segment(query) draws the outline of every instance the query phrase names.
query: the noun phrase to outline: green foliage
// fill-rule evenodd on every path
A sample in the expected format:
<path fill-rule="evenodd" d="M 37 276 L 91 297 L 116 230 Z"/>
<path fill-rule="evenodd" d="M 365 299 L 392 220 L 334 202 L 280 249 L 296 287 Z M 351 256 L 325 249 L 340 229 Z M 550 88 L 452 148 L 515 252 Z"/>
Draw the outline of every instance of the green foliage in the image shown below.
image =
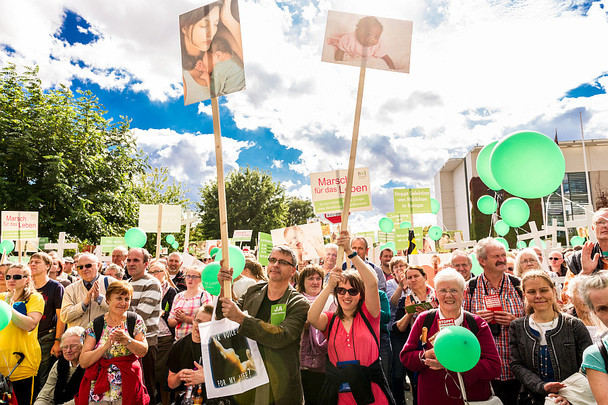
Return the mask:
<path fill-rule="evenodd" d="M 12 64 L 0 72 L 0 196 L 2 210 L 39 211 L 39 235 L 55 238 L 60 230 L 81 239 L 99 241 L 101 236 L 122 234 L 128 227 L 136 225 L 137 217 L 136 195 L 133 191 L 134 180 L 143 175 L 145 167 L 143 157 L 136 153 L 135 139 L 129 131 L 129 122 L 125 117 L 115 123 L 104 117 L 105 112 L 92 92 L 79 92 L 76 97 L 66 86 L 44 91 L 35 68 L 28 68 L 20 75 Z"/>
<path fill-rule="evenodd" d="M 289 197 L 286 202 L 287 206 L 287 209 L 285 226 L 292 226 L 296 225 L 305 224 L 309 218 L 315 217 L 314 209 L 312 204 L 310 200 L 303 200 L 296 197 Z"/>
<path fill-rule="evenodd" d="M 183 210 L 187 209 L 190 201 L 185 194 L 190 190 L 183 190 L 181 184 L 173 180 L 169 184 L 169 172 L 167 167 L 157 167 L 148 170 L 144 176 L 136 180 L 136 195 L 137 201 L 141 204 L 162 204 L 181 205 Z"/>
<path fill-rule="evenodd" d="M 287 210 L 285 192 L 284 187 L 277 183 L 273 182 L 271 175 L 264 171 L 254 168 L 247 167 L 239 170 L 230 172 L 225 179 L 228 230 L 230 238 L 235 229 L 251 229 L 257 237 L 258 231 L 267 232 L 272 229 L 284 227 Z M 217 186 L 217 181 L 212 181 L 199 189 L 201 198 L 198 206 L 200 211 L 201 221 L 197 235 L 204 239 L 220 239 L 219 208 Z"/>

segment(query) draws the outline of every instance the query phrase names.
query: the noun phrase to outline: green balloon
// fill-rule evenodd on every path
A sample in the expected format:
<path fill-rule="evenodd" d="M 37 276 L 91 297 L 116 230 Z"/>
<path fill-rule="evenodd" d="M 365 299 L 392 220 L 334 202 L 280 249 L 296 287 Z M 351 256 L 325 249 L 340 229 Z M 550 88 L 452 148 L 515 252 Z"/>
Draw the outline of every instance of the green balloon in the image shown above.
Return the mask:
<path fill-rule="evenodd" d="M 453 325 L 442 329 L 437 336 L 434 343 L 434 349 L 437 360 L 448 370 L 455 372 L 465 372 L 471 369 L 478 363 L 481 354 L 481 350 L 479 342 L 475 335 L 468 329 L 461 326 L 457 326 Z"/>
<path fill-rule="evenodd" d="M 474 253 L 473 252 L 470 256 L 472 262 L 472 266 L 471 273 L 476 276 L 477 276 L 483 272 L 483 268 L 480 265 Z"/>
<path fill-rule="evenodd" d="M 6 254 L 10 254 L 14 249 L 15 246 L 13 241 L 11 240 L 5 240 L 0 243 L 0 254 L 3 254 L 1 253 L 6 252 Z"/>
<path fill-rule="evenodd" d="M 432 214 L 436 214 L 438 213 L 440 209 L 440 205 L 438 201 L 434 198 L 431 198 L 431 210 Z"/>
<path fill-rule="evenodd" d="M 400 225 L 400 229 L 410 229 L 412 226 L 410 221 L 402 221 Z"/>
<path fill-rule="evenodd" d="M 522 240 L 523 241 L 518 241 L 516 245 L 517 248 L 520 249 L 526 248 L 527 246 L 526 242 Z"/>
<path fill-rule="evenodd" d="M 585 238 L 578 236 L 573 236 L 570 240 L 570 244 L 573 246 L 579 246 L 584 245 L 585 241 Z"/>
<path fill-rule="evenodd" d="M 144 246 L 147 240 L 146 233 L 142 229 L 134 227 L 126 231 L 124 237 L 126 244 L 130 247 L 140 248 Z"/>
<path fill-rule="evenodd" d="M 391 249 L 393 252 L 393 254 L 396 254 L 397 250 L 396 249 L 396 245 L 393 243 L 395 242 L 388 242 L 383 245 L 381 245 L 380 249 L 381 251 L 387 248 Z"/>
<path fill-rule="evenodd" d="M 504 221 L 502 220 L 498 220 L 494 225 L 494 229 L 498 235 L 503 236 L 507 234 L 509 232 L 510 228 L 508 224 Z"/>
<path fill-rule="evenodd" d="M 509 245 L 507 240 L 501 237 L 499 237 L 495 239 L 497 241 L 504 245 L 506 250 L 508 251 L 509 249 Z"/>
<path fill-rule="evenodd" d="M 205 290 L 211 294 L 215 296 L 219 295 L 221 291 L 221 286 L 218 280 L 218 276 L 220 268 L 220 264 L 217 262 L 212 262 L 205 266 L 201 274 L 201 278 L 202 284 Z"/>
<path fill-rule="evenodd" d="M 530 210 L 528 205 L 525 201 L 520 198 L 512 197 L 503 202 L 500 208 L 500 215 L 507 224 L 513 228 L 519 227 L 523 225 L 528 221 L 530 214 Z"/>
<path fill-rule="evenodd" d="M 179 242 L 175 241 L 170 245 L 174 248 L 173 249 L 177 250 L 179 247 Z"/>
<path fill-rule="evenodd" d="M 165 239 L 168 244 L 172 245 L 175 241 L 175 237 L 171 234 L 167 235 Z"/>
<path fill-rule="evenodd" d="M 477 157 L 476 164 L 476 168 L 479 176 L 485 185 L 489 188 L 495 191 L 499 190 L 502 188 L 496 181 L 490 169 L 490 160 L 492 152 L 498 141 L 494 141 L 483 148 L 480 152 Z"/>
<path fill-rule="evenodd" d="M 440 239 L 443 233 L 443 232 L 442 228 L 436 225 L 429 227 L 428 233 L 429 237 L 433 240 L 436 241 Z"/>
<path fill-rule="evenodd" d="M 383 217 L 385 218 L 381 218 L 379 222 L 379 229 L 386 233 L 390 233 L 393 230 L 394 226 L 393 220 L 387 217 Z"/>
<path fill-rule="evenodd" d="M 243 270 L 245 266 L 245 258 L 244 254 L 241 249 L 233 245 L 229 245 L 229 263 L 233 270 L 233 279 L 239 276 Z M 222 258 L 222 251 L 223 250 L 219 249 L 215 257 L 214 261 L 219 262 Z"/>
<path fill-rule="evenodd" d="M 501 140 L 493 149 L 490 160 L 490 168 L 495 180 L 505 191 L 522 198 L 539 198 L 549 195 L 559 188 L 563 180 L 565 172 L 565 159 L 558 145 L 550 138 L 538 132 L 530 131 L 524 131 L 511 134 Z"/>
<path fill-rule="evenodd" d="M 484 214 L 489 215 L 493 214 L 497 209 L 497 204 L 496 200 L 492 197 L 488 195 L 483 195 L 485 196 L 480 197 L 477 202 L 477 206 L 480 212 Z"/>
<path fill-rule="evenodd" d="M 220 250 L 218 247 L 215 247 L 211 248 L 210 252 L 210 256 L 214 257 L 213 256 Z"/>
<path fill-rule="evenodd" d="M 545 241 L 541 239 L 541 245 L 543 250 L 547 248 L 546 242 Z M 529 247 L 533 247 L 536 246 L 536 243 L 533 238 L 529 243 Z"/>
<path fill-rule="evenodd" d="M 2 300 L 1 302 L 0 300 L 0 331 L 4 329 L 10 322 L 12 317 L 12 311 L 10 305 L 6 302 Z"/>

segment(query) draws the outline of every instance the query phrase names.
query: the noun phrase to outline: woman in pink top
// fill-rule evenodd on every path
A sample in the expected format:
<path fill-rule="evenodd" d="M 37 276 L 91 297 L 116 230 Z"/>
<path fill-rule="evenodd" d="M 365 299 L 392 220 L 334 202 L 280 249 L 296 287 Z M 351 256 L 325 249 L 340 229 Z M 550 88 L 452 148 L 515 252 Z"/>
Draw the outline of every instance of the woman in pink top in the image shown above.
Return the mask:
<path fill-rule="evenodd" d="M 319 402 L 326 404 L 356 404 L 361 403 L 372 404 L 394 404 L 393 398 L 379 360 L 380 308 L 377 280 L 371 269 L 350 248 L 350 237 L 347 231 L 342 231 L 336 243 L 343 248 L 353 262 L 357 271 L 342 271 L 336 267 L 330 274 L 328 283 L 312 304 L 308 316 L 309 323 L 324 333 L 328 341 L 327 347 L 329 360 L 326 364 L 326 378 Z M 329 295 L 333 292 L 338 301 L 338 309 L 334 312 L 322 312 Z"/>
<path fill-rule="evenodd" d="M 169 317 L 167 322 L 170 327 L 175 327 L 175 340 L 178 340 L 190 333 L 191 333 L 193 320 L 197 311 L 201 306 L 212 303 L 212 296 L 201 287 L 201 268 L 192 267 L 185 270 L 185 276 L 187 288 L 186 291 L 181 292 L 175 296 Z"/>

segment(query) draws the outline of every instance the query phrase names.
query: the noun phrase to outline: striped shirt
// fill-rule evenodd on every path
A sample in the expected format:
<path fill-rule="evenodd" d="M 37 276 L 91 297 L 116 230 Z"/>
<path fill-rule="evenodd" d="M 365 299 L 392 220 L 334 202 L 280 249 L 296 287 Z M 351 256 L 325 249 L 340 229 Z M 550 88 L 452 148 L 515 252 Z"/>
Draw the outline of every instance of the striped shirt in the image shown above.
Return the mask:
<path fill-rule="evenodd" d="M 464 309 L 474 314 L 478 311 L 486 309 L 485 305 L 484 296 L 489 295 L 498 294 L 503 311 L 512 314 L 517 318 L 525 316 L 523 302 L 508 276 L 504 275 L 500 283 L 498 288 L 494 288 L 485 277 L 482 272 L 476 279 L 478 283 L 472 297 L 469 293 L 468 282 L 464 290 L 463 307 Z M 515 379 L 514 374 L 510 371 L 509 364 L 510 353 L 508 339 L 509 326 L 499 325 L 500 331 L 499 336 L 493 336 L 496 344 L 501 362 L 501 374 L 499 378 L 502 381 Z"/>
<path fill-rule="evenodd" d="M 135 312 L 143 318 L 147 330 L 146 337 L 150 346 L 156 345 L 159 328 L 159 324 L 161 313 L 161 289 L 160 282 L 154 277 L 146 273 L 143 277 L 135 281 L 131 279 L 130 283 L 134 290 L 130 308 L 129 310 Z"/>

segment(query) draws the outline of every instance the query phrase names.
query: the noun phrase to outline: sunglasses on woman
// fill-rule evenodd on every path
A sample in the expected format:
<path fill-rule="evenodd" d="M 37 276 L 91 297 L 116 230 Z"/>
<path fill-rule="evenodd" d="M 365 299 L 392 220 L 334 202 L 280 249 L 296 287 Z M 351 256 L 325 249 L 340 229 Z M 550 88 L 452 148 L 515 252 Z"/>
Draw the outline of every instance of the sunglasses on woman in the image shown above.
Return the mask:
<path fill-rule="evenodd" d="M 5 276 L 5 280 L 7 280 L 7 281 L 12 279 L 16 281 L 20 280 L 27 277 L 26 275 L 22 275 L 18 274 L 12 275 L 8 274 L 6 275 Z"/>
<path fill-rule="evenodd" d="M 340 288 L 337 288 L 337 294 L 340 295 L 344 295 L 347 293 L 351 296 L 355 296 L 359 294 L 359 290 L 358 290 L 354 288 L 347 289 L 342 287 L 338 287 Z"/>

